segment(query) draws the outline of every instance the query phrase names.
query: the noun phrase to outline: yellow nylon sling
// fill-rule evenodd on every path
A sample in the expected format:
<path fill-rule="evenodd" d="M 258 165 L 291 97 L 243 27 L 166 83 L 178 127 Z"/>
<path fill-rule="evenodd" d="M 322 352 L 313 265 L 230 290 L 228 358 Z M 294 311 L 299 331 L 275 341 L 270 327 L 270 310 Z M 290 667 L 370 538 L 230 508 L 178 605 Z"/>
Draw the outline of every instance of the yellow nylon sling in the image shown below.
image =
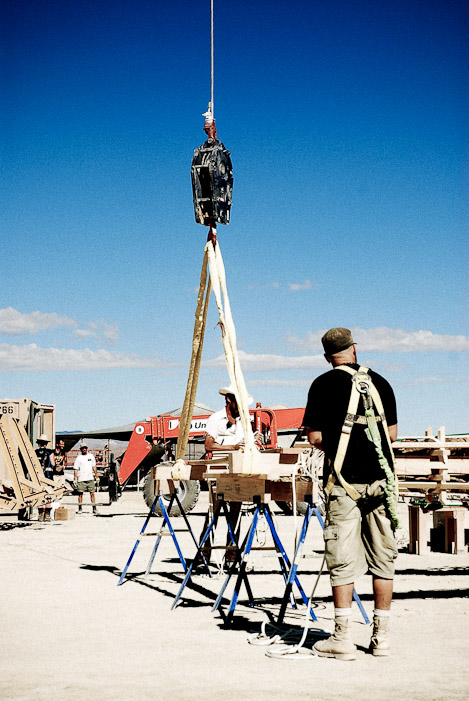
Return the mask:
<path fill-rule="evenodd" d="M 398 493 L 398 485 L 393 451 L 387 423 L 381 398 L 378 391 L 371 380 L 368 374 L 369 369 L 363 366 L 359 367 L 358 372 L 346 365 L 340 365 L 333 369 L 345 371 L 353 377 L 350 399 L 341 433 L 333 467 L 325 488 L 325 492 L 329 496 L 333 486 L 337 479 L 350 497 L 357 501 L 361 496 L 360 493 L 342 477 L 341 471 L 350 439 L 350 435 L 354 424 L 354 418 L 356 414 L 360 397 L 360 393 L 357 386 L 361 374 L 369 387 L 370 394 L 379 416 L 374 419 L 382 421 L 384 432 L 389 448 L 395 480 L 395 494 L 397 499 Z"/>
<path fill-rule="evenodd" d="M 236 342 L 236 331 L 232 317 L 227 288 L 225 270 L 219 244 L 215 246 L 210 239 L 205 246 L 195 319 L 190 369 L 180 423 L 180 428 L 176 452 L 176 461 L 172 469 L 172 479 L 183 480 L 190 478 L 190 466 L 185 463 L 184 458 L 188 440 L 199 375 L 209 299 L 212 288 L 219 313 L 219 324 L 221 329 L 227 367 L 229 377 L 234 389 L 244 433 L 243 465 L 242 470 L 245 474 L 256 472 L 259 452 L 255 444 L 248 407 L 248 394 L 239 360 Z"/>

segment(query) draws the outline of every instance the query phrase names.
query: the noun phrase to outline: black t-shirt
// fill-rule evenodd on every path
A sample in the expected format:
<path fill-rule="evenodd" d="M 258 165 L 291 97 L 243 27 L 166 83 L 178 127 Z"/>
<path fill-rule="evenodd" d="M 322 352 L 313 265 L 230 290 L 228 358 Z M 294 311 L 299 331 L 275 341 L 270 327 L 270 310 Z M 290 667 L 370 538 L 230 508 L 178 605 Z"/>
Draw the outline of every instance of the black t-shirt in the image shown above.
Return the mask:
<path fill-rule="evenodd" d="M 50 463 L 50 456 L 53 451 L 44 447 L 36 448 L 36 454 L 42 467 L 44 472 L 44 476 L 47 478 L 51 478 L 53 475 L 53 469 Z"/>
<path fill-rule="evenodd" d="M 351 393 L 352 375 L 341 370 L 334 369 L 316 378 L 310 388 L 303 423 L 310 430 L 322 432 L 322 443 L 325 454 L 324 479 L 326 480 L 330 472 L 330 464 L 333 464 L 344 420 L 346 415 Z M 384 479 L 385 475 L 379 464 L 375 447 L 365 434 L 366 424 L 354 423 L 341 472 L 346 481 L 350 483 L 370 484 L 377 479 Z M 397 423 L 397 416 L 394 392 L 388 382 L 380 375 L 370 369 L 369 374 L 381 398 L 388 427 Z M 380 421 L 378 424 L 382 440 L 383 451 L 391 464 L 388 444 Z M 365 416 L 363 403 L 360 399 L 356 414 Z M 358 370 L 359 364 L 348 364 L 351 368 Z"/>
<path fill-rule="evenodd" d="M 55 458 L 54 475 L 62 476 L 64 474 L 65 456 L 65 450 L 59 449 L 61 448 L 56 448 L 53 453 Z"/>

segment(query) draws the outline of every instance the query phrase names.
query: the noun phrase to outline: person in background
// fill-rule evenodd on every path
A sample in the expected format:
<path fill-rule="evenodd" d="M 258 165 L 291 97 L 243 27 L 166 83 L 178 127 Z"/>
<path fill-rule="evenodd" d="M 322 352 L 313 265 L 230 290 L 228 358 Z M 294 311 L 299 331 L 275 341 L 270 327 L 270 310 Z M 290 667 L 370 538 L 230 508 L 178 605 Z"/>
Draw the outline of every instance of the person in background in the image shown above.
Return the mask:
<path fill-rule="evenodd" d="M 211 415 L 207 422 L 205 440 L 206 457 L 220 458 L 225 457 L 228 452 L 242 449 L 244 445 L 244 433 L 233 385 L 220 388 L 219 393 L 225 397 L 225 407 Z M 232 501 L 229 505 L 229 520 L 233 533 L 239 536 L 239 516 L 241 508 L 241 503 Z M 229 567 L 236 559 L 234 550 L 227 550 L 225 556 L 225 566 Z M 205 546 L 203 552 L 208 562 L 210 556 L 210 548 Z M 252 403 L 253 398 L 248 394 L 248 404 Z M 227 544 L 232 545 L 228 536 Z M 212 503 L 215 509 L 216 503 Z"/>
<path fill-rule="evenodd" d="M 38 447 L 35 452 L 38 458 L 45 477 L 48 479 L 53 479 L 55 463 L 54 455 L 52 450 L 47 448 L 47 446 L 49 439 L 47 435 L 42 433 L 37 440 Z M 51 521 L 51 512 L 52 504 L 47 504 L 42 506 L 38 507 L 38 521 Z"/>
<path fill-rule="evenodd" d="M 65 467 L 65 458 L 66 454 L 65 449 L 65 444 L 63 439 L 58 439 L 56 446 L 53 452 L 54 462 L 54 482 L 62 487 L 65 483 L 64 469 Z"/>
<path fill-rule="evenodd" d="M 95 485 L 99 480 L 95 458 L 91 453 L 88 453 L 88 447 L 86 443 L 81 443 L 80 448 L 81 454 L 76 457 L 74 464 L 74 478 L 78 485 L 77 488 L 79 493 L 78 498 L 78 514 L 82 514 L 83 492 L 89 492 L 92 506 L 94 516 L 98 513 L 95 501 L 95 493 L 96 489 Z"/>
<path fill-rule="evenodd" d="M 241 421 L 238 406 L 232 385 L 220 388 L 219 393 L 225 397 L 225 407 L 211 415 L 207 422 L 205 440 L 205 447 L 206 453 L 216 453 L 213 458 L 223 457 L 227 452 L 241 449 L 244 445 L 244 433 Z M 249 396 L 249 404 L 253 401 Z"/>

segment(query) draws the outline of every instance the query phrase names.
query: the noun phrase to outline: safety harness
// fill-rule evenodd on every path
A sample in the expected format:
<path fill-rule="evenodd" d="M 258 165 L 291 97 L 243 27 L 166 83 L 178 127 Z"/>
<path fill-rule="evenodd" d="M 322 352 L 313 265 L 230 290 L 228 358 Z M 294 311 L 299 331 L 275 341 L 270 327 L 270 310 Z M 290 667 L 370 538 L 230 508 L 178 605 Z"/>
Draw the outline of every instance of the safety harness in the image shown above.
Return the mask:
<path fill-rule="evenodd" d="M 357 371 L 347 365 L 339 365 L 333 369 L 345 371 L 352 376 L 352 384 L 350 397 L 346 415 L 344 421 L 333 466 L 325 488 L 328 498 L 334 485 L 337 480 L 353 500 L 358 501 L 362 496 L 355 488 L 344 479 L 341 473 L 351 434 L 354 424 L 367 424 L 365 431 L 367 437 L 374 445 L 380 466 L 384 471 L 386 478 L 386 484 L 384 488 L 386 508 L 394 530 L 400 527 L 397 511 L 398 484 L 391 441 L 381 398 L 369 374 L 368 368 L 361 366 Z M 383 451 L 381 436 L 377 422 L 381 422 L 388 445 L 392 463 L 391 467 Z M 358 404 L 361 396 L 364 405 L 365 415 L 361 416 L 357 414 Z"/>

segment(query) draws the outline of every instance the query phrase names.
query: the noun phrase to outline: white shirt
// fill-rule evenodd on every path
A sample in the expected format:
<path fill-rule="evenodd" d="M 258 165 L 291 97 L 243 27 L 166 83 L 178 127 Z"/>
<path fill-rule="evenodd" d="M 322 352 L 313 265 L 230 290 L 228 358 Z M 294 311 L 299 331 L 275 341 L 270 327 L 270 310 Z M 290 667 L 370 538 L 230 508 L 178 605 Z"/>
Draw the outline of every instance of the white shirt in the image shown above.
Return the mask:
<path fill-rule="evenodd" d="M 94 479 L 94 469 L 93 469 L 96 465 L 95 459 L 93 454 L 87 453 L 78 455 L 74 463 L 74 470 L 77 470 L 77 481 L 88 481 Z"/>
<path fill-rule="evenodd" d="M 245 439 L 240 417 L 236 418 L 235 423 L 228 426 L 229 421 L 225 408 L 214 413 L 210 416 L 207 422 L 206 431 L 214 440 L 218 445 L 235 445 Z"/>

